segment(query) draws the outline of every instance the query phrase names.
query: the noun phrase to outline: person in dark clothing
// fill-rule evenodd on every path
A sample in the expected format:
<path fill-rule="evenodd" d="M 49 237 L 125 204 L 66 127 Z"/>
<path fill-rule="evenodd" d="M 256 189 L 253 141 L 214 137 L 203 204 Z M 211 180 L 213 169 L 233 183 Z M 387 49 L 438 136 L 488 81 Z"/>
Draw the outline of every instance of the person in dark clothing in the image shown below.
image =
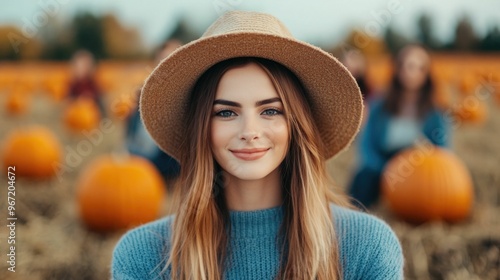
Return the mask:
<path fill-rule="evenodd" d="M 85 50 L 79 50 L 72 56 L 71 65 L 73 76 L 70 83 L 68 91 L 69 91 L 68 95 L 71 100 L 74 100 L 78 98 L 89 98 L 95 102 L 99 109 L 102 117 L 106 115 L 105 107 L 103 101 L 101 92 L 94 76 L 95 70 L 95 60 L 93 55 L 89 52 Z"/>
<path fill-rule="evenodd" d="M 140 98 L 141 88 L 137 92 L 136 107 L 129 116 L 126 122 L 126 146 L 130 153 L 144 157 L 148 159 L 156 166 L 166 181 L 174 180 L 179 174 L 180 170 L 180 166 L 176 160 L 160 150 L 143 125 L 138 108 L 138 102 Z M 182 44 L 176 40 L 170 40 L 161 46 L 156 53 L 155 58 L 155 64 L 159 63 L 162 59 L 166 57 Z"/>
<path fill-rule="evenodd" d="M 340 59 L 344 66 L 348 69 L 351 74 L 355 79 L 360 89 L 363 99 L 364 106 L 363 113 L 363 119 L 362 126 L 365 123 L 368 116 L 369 110 L 369 100 L 374 96 L 372 89 L 367 81 L 366 74 L 366 58 L 360 50 L 354 49 L 350 49 L 343 53 Z"/>

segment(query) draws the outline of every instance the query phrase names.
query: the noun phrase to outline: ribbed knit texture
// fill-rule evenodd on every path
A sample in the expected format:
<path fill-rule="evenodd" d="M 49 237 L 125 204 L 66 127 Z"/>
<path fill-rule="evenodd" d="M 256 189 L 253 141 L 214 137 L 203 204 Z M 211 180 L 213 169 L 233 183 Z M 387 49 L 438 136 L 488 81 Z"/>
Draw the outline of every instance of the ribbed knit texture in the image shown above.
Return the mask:
<path fill-rule="evenodd" d="M 372 215 L 347 209 L 331 204 L 331 209 L 334 216 L 339 243 L 344 279 L 403 279 L 403 255 L 398 239 L 386 223 Z M 230 255 L 228 265 L 225 270 L 225 279 L 274 279 L 279 271 L 280 252 L 277 240 L 280 225 L 284 215 L 284 210 L 283 206 L 254 211 L 230 211 L 232 239 L 230 241 Z M 119 241 L 113 253 L 111 273 L 113 279 L 170 279 L 169 275 L 170 269 L 166 269 L 166 273 L 159 274 L 165 265 L 167 256 L 165 254 L 170 236 L 170 226 L 173 221 L 173 216 L 169 216 L 136 228 L 126 233 Z"/>

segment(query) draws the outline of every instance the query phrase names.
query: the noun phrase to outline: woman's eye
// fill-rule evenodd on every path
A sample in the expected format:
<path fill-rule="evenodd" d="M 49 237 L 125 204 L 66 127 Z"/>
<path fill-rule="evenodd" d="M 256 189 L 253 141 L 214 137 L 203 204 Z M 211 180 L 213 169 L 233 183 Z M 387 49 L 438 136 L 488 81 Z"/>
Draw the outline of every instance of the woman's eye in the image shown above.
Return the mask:
<path fill-rule="evenodd" d="M 236 115 L 233 111 L 227 110 L 222 110 L 218 112 L 217 111 L 216 116 L 219 116 L 225 118 L 231 117 Z"/>
<path fill-rule="evenodd" d="M 276 109 L 268 109 L 264 110 L 262 114 L 267 115 L 277 115 L 282 114 L 282 112 Z"/>

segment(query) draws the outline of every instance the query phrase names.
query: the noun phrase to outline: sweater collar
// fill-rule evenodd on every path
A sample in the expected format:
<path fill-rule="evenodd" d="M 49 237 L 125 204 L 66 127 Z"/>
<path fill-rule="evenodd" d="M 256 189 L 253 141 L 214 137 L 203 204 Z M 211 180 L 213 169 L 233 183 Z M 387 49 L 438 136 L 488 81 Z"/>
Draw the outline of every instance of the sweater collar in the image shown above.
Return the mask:
<path fill-rule="evenodd" d="M 274 207 L 265 209 L 246 211 L 237 211 L 233 210 L 229 211 L 231 226 L 231 234 L 233 239 L 246 238 L 262 238 L 271 237 L 275 238 L 278 233 L 280 227 L 284 216 L 284 205 Z"/>

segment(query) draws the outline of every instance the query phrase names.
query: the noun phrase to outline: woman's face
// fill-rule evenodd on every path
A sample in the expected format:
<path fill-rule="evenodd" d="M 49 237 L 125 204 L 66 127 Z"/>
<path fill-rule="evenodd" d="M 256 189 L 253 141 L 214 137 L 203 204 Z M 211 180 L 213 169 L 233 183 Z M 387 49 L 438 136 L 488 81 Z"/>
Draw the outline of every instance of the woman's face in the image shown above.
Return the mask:
<path fill-rule="evenodd" d="M 274 172 L 279 172 L 278 168 L 287 153 L 289 138 L 289 132 L 286 120 L 283 114 L 283 105 L 270 79 L 264 70 L 254 63 L 229 70 L 222 76 L 217 89 L 211 117 L 211 146 L 214 157 L 228 176 L 243 180 L 257 180 L 262 179 Z"/>
<path fill-rule="evenodd" d="M 406 54 L 403 54 L 401 67 L 399 75 L 399 78 L 404 89 L 411 91 L 417 91 L 421 89 L 424 84 L 429 72 L 429 58 L 427 54 L 423 49 L 419 48 L 414 48 L 407 50 Z"/>

